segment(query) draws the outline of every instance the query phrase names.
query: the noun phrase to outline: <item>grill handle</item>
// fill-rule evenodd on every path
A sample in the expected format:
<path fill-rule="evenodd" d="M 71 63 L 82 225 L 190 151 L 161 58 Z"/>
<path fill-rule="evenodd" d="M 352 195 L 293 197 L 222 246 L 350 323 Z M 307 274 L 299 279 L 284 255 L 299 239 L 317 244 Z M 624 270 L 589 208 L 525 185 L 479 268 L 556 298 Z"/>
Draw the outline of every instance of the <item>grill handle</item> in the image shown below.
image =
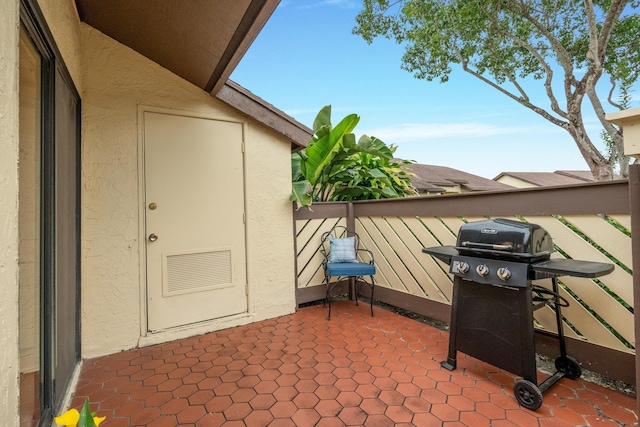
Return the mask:
<path fill-rule="evenodd" d="M 461 243 L 462 246 L 472 248 L 485 249 L 505 251 L 513 251 L 513 245 L 488 244 L 484 243 L 466 241 Z"/>

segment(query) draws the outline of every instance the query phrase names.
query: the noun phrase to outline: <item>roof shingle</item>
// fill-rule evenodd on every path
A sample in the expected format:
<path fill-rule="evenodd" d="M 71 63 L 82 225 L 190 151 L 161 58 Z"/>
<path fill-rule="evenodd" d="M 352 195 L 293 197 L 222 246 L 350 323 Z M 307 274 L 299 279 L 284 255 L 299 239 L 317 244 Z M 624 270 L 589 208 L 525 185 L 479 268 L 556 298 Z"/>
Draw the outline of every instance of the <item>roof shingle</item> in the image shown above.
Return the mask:
<path fill-rule="evenodd" d="M 513 189 L 513 187 L 503 183 L 498 182 L 459 170 L 444 166 L 429 165 L 421 164 L 409 164 L 405 166 L 406 170 L 416 175 L 411 177 L 411 181 L 414 186 L 420 192 L 435 192 L 439 188 L 446 191 L 443 187 L 452 187 L 459 186 L 462 190 L 470 192 L 477 191 L 504 190 Z"/>

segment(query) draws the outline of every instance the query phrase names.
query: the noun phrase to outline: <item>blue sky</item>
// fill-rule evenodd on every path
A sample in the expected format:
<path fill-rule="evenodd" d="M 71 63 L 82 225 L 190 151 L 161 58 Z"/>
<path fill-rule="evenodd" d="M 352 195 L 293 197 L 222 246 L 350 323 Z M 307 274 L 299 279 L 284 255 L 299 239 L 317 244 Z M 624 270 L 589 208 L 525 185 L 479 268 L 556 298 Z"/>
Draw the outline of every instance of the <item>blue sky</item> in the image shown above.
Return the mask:
<path fill-rule="evenodd" d="M 233 80 L 310 128 L 318 111 L 325 105 L 332 104 L 332 123 L 336 123 L 348 114 L 357 113 L 361 119 L 354 132 L 358 136 L 366 134 L 398 146 L 396 156 L 427 164 L 446 166 L 462 170 L 491 179 L 504 171 L 588 170 L 587 166 L 574 143 L 567 133 L 489 86 L 456 68 L 447 83 L 414 79 L 412 74 L 400 68 L 403 47 L 389 40 L 378 38 L 370 45 L 351 32 L 362 3 L 357 0 L 282 0 L 277 8 L 232 75 Z M 597 140 L 600 126 L 595 116 L 587 116 L 585 121 Z M 547 107 L 541 85 L 536 91 L 541 94 L 540 103 Z M 637 99 L 632 106 L 638 107 Z"/>

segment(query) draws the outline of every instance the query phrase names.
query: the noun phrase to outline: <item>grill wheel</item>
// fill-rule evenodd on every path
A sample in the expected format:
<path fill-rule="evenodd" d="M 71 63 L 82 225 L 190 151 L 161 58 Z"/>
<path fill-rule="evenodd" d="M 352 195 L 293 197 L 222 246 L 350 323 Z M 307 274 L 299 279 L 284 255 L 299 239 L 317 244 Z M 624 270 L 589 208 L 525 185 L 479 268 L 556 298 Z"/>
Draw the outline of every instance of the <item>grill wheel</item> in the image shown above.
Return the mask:
<path fill-rule="evenodd" d="M 566 357 L 558 356 L 555 360 L 555 366 L 557 370 L 564 373 L 564 377 L 571 379 L 576 379 L 580 378 L 581 374 L 581 368 L 579 363 L 576 359 L 572 357 L 567 355 Z"/>
<path fill-rule="evenodd" d="M 514 394 L 519 403 L 526 408 L 533 411 L 537 410 L 542 404 L 543 398 L 542 393 L 538 387 L 530 381 L 524 380 L 518 380 L 514 386 Z"/>

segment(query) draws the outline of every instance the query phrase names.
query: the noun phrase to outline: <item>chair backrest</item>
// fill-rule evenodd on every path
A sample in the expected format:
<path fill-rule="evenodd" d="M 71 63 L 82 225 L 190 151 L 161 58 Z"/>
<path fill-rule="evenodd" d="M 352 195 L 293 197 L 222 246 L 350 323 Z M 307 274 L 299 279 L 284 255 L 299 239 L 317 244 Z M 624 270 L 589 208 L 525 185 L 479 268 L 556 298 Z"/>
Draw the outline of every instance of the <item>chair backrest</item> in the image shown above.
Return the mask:
<path fill-rule="evenodd" d="M 321 241 L 320 250 L 326 261 L 329 257 L 330 253 L 330 238 L 354 237 L 354 244 L 356 252 L 360 247 L 360 242 L 358 234 L 352 231 L 350 231 L 344 226 L 336 225 L 330 230 L 326 232 L 321 235 Z"/>

